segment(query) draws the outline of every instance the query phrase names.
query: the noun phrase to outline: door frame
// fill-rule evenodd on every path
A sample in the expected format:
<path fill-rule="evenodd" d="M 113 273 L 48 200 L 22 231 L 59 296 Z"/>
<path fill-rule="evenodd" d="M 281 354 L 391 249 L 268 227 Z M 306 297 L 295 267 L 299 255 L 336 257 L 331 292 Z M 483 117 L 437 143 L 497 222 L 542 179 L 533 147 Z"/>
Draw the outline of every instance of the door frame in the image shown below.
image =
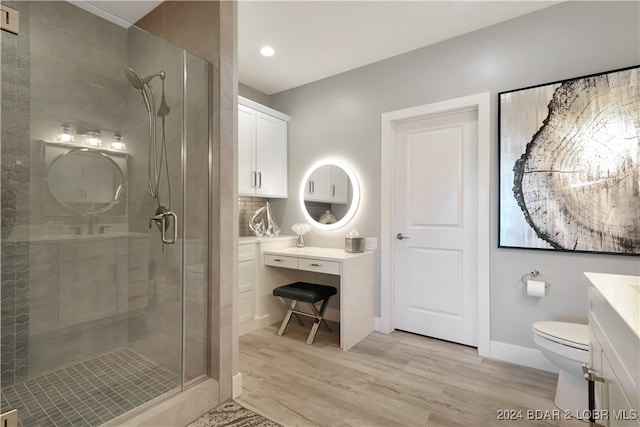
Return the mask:
<path fill-rule="evenodd" d="M 491 96 L 490 91 L 449 100 L 383 113 L 381 115 L 381 239 L 380 252 L 381 266 L 380 321 L 377 329 L 385 334 L 394 331 L 394 314 L 393 310 L 395 283 L 394 265 L 395 257 L 393 230 L 395 217 L 394 197 L 395 183 L 395 132 L 396 124 L 413 119 L 426 118 L 454 112 L 475 109 L 478 113 L 478 167 L 477 172 L 478 194 L 477 276 L 478 328 L 478 352 L 480 356 L 490 356 L 490 227 L 481 226 L 485 224 L 490 225 L 490 190 L 491 134 Z"/>

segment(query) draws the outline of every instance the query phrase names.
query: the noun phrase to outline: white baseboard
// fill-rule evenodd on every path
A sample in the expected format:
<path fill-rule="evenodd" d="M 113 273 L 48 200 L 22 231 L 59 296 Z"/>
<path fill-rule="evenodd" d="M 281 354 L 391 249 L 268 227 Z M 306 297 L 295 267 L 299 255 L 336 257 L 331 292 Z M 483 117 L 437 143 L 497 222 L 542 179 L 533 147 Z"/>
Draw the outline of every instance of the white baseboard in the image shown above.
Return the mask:
<path fill-rule="evenodd" d="M 376 316 L 374 319 L 374 330 L 385 334 L 389 334 L 394 331 L 387 322 L 383 324 L 383 320 L 381 316 Z"/>
<path fill-rule="evenodd" d="M 236 398 L 242 394 L 242 373 L 238 373 L 232 377 L 232 398 L 234 399 Z"/>
<path fill-rule="evenodd" d="M 559 369 L 545 357 L 540 350 L 494 341 L 490 341 L 490 358 L 517 364 L 520 365 L 557 373 Z"/>
<path fill-rule="evenodd" d="M 271 313 L 269 314 L 255 317 L 256 325 L 255 329 L 261 329 L 273 324 L 277 322 L 282 322 L 284 315 L 280 313 Z"/>
<path fill-rule="evenodd" d="M 559 372 L 558 368 L 544 356 L 540 350 L 494 341 L 490 341 L 490 355 L 486 357 L 498 360 L 555 373 Z M 374 322 L 375 331 L 387 334 L 393 331 L 387 331 L 383 330 L 381 317 L 375 317 Z"/>

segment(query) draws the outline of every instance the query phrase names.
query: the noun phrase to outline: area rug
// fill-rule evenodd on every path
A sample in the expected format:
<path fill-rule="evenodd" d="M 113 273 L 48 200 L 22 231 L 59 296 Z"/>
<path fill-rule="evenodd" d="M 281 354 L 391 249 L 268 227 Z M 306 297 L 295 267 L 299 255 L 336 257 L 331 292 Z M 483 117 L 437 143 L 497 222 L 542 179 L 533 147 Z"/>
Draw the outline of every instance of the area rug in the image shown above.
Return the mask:
<path fill-rule="evenodd" d="M 227 401 L 213 410 L 199 418 L 186 427 L 284 427 L 279 424 L 272 421 L 244 407 L 233 401 Z"/>

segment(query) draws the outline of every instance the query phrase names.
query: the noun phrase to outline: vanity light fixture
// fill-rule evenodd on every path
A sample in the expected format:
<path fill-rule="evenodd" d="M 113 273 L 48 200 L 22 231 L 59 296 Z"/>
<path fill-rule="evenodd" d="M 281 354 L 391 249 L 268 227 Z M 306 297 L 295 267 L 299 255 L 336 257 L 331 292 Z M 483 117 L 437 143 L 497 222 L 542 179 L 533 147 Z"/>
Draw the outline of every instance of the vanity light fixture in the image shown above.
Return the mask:
<path fill-rule="evenodd" d="M 72 142 L 74 141 L 74 137 L 73 133 L 70 128 L 70 125 L 66 123 L 63 123 L 60 132 L 57 137 L 58 142 L 66 142 L 64 143 Z"/>
<path fill-rule="evenodd" d="M 85 145 L 89 146 L 98 147 L 102 146 L 101 136 L 99 132 L 93 131 L 88 131 L 85 135 Z"/>
<path fill-rule="evenodd" d="M 122 134 L 116 133 L 113 137 L 113 139 L 110 145 L 110 149 L 118 150 L 122 151 L 126 149 L 126 145 L 121 135 Z"/>
<path fill-rule="evenodd" d="M 274 55 L 275 53 L 274 49 L 272 47 L 268 46 L 264 46 L 260 49 L 260 53 L 264 56 L 266 57 L 270 57 Z"/>

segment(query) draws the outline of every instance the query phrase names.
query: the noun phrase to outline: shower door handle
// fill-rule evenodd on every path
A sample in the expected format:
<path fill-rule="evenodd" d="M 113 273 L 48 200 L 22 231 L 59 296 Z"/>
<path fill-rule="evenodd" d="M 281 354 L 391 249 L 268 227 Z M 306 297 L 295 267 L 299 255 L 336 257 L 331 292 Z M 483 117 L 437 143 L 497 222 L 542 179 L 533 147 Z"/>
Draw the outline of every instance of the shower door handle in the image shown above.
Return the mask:
<path fill-rule="evenodd" d="M 149 219 L 149 227 L 150 229 L 155 221 L 161 232 L 161 239 L 164 244 L 172 244 L 176 243 L 177 239 L 177 232 L 178 226 L 177 222 L 178 220 L 177 216 L 174 212 L 166 210 L 158 213 Z M 167 239 L 167 231 L 171 222 L 169 217 L 173 218 L 173 235 L 171 239 Z"/>
<path fill-rule="evenodd" d="M 163 214 L 162 218 L 161 237 L 164 244 L 175 244 L 177 240 L 178 221 L 178 217 L 175 213 L 171 211 L 167 211 L 167 212 Z M 166 234 L 167 227 L 165 221 L 169 220 L 168 217 L 173 218 L 173 235 L 171 239 L 167 239 Z"/>

